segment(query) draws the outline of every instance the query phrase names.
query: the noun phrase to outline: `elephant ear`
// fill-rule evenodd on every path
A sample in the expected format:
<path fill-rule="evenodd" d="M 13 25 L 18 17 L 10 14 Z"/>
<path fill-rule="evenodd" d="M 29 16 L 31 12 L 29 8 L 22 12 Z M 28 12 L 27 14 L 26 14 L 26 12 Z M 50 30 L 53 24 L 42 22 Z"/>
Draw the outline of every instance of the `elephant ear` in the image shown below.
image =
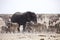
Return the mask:
<path fill-rule="evenodd" d="M 29 11 L 25 13 L 26 18 L 29 22 L 31 19 L 31 11 L 30 13 Z"/>
<path fill-rule="evenodd" d="M 26 16 L 27 20 L 30 20 L 30 17 L 29 12 Z"/>

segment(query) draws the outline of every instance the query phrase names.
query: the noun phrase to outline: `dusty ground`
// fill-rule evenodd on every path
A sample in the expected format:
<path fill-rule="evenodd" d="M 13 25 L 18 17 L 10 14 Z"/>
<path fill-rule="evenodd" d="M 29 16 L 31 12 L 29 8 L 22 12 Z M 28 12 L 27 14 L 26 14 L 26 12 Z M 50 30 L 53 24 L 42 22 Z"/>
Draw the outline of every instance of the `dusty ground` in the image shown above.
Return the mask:
<path fill-rule="evenodd" d="M 0 33 L 0 40 L 60 40 L 60 34 L 52 33 L 42 32 L 44 33 L 26 33 L 28 32 L 24 33 L 20 32 L 22 33 Z M 0 20 L 0 27 L 2 26 L 3 25 L 1 24 L 6 25 L 2 23 L 4 23 L 5 22 Z M 38 22 L 39 22 L 39 21 L 38 20 Z M 41 22 L 41 21 L 40 20 L 40 22 Z M 1 28 L 0 28 L 0 29 L 1 29 Z"/>
<path fill-rule="evenodd" d="M 1 34 L 0 32 L 0 40 L 60 40 L 60 34 L 52 33 L 3 33 Z"/>

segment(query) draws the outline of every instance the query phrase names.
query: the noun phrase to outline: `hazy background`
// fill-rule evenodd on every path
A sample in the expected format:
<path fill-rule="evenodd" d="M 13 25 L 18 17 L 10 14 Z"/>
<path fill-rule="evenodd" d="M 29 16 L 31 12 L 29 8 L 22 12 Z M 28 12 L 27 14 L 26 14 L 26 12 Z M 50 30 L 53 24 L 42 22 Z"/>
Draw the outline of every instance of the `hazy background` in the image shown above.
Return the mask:
<path fill-rule="evenodd" d="M 31 11 L 35 12 L 36 13 L 60 13 L 60 0 L 0 0 L 0 14 L 3 13 L 11 14 L 10 13 L 12 14 L 18 11 L 20 12 Z"/>

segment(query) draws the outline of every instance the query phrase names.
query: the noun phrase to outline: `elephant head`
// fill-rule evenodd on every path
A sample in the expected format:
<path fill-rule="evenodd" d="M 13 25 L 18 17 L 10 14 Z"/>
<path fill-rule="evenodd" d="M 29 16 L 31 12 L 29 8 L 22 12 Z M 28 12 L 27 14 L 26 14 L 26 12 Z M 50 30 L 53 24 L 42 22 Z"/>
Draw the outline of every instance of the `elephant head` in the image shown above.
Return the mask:
<path fill-rule="evenodd" d="M 29 22 L 33 21 L 31 22 L 36 23 L 37 23 L 37 17 L 35 13 L 33 12 L 28 11 L 27 13 L 26 11 L 26 17 Z"/>

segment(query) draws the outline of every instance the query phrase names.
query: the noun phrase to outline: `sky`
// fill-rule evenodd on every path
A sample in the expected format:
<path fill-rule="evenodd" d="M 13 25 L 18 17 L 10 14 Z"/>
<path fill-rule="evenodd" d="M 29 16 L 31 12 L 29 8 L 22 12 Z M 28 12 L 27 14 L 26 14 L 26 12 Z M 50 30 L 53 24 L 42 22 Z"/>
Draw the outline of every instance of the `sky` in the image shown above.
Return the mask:
<path fill-rule="evenodd" d="M 22 12 L 31 11 L 37 13 L 60 13 L 60 0 L 0 0 L 0 14 L 3 13 L 12 14 L 16 12 Z"/>

